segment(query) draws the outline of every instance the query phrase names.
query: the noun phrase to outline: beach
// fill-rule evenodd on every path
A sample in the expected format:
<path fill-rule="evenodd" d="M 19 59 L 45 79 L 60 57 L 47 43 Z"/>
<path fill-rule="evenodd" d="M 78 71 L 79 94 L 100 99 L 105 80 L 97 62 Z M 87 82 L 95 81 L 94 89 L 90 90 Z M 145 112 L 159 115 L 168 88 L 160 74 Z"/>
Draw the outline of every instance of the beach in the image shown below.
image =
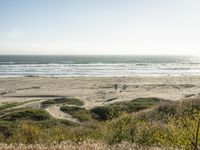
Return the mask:
<path fill-rule="evenodd" d="M 187 0 L 181 1 L 136 1 L 132 0 L 122 1 L 98 1 L 84 0 L 74 1 L 66 0 L 56 1 L 24 0 L 18 1 L 12 0 L 8 1 L 2 0 L 0 4 L 0 107 L 0 150 L 114 150 L 200 150 L 200 46 L 199 42 L 200 36 L 200 1 L 191 1 Z"/>
<path fill-rule="evenodd" d="M 80 99 L 84 102 L 84 108 L 90 108 L 106 104 L 119 101 L 125 101 L 143 97 L 156 97 L 175 101 L 181 99 L 194 97 L 198 97 L 200 92 L 200 76 L 189 75 L 171 76 L 168 75 L 164 76 L 143 76 L 121 77 L 22 77 L 4 78 L 0 78 L 0 103 L 8 103 L 17 102 L 30 101 L 30 103 L 26 103 L 27 106 L 39 107 L 39 103 L 44 100 L 53 98 L 58 97 L 72 97 Z M 113 84 L 117 84 L 117 89 L 116 91 Z M 127 87 L 124 91 L 123 87 L 125 84 Z"/>

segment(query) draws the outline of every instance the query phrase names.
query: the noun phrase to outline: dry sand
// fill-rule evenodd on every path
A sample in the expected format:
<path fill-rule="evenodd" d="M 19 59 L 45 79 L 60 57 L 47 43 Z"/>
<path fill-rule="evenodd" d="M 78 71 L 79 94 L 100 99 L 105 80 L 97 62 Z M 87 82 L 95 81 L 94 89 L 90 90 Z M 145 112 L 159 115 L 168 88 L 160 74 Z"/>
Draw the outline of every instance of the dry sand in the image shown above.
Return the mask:
<path fill-rule="evenodd" d="M 7 78 L 0 78 L 0 103 L 3 102 L 26 101 L 36 99 L 46 99 L 54 97 L 65 96 L 75 97 L 80 99 L 85 102 L 85 107 L 90 108 L 98 105 L 102 105 L 106 103 L 111 99 L 116 99 L 112 101 L 116 101 L 129 100 L 140 97 L 156 97 L 173 100 L 182 99 L 186 97 L 198 97 L 200 92 L 200 76 L 134 76 L 132 77 L 65 77 L 61 78 L 49 77 L 29 77 Z M 123 85 L 124 84 L 128 85 L 128 88 L 124 91 L 120 92 Z M 115 92 L 113 85 L 118 84 L 119 89 Z"/>
<path fill-rule="evenodd" d="M 32 144 L 27 145 L 23 144 L 12 144 L 8 145 L 6 144 L 0 143 L 0 149 L 7 150 L 177 150 L 174 148 L 167 148 L 149 147 L 142 147 L 134 144 L 126 143 L 122 143 L 113 145 L 109 145 L 104 143 L 96 142 L 97 143 L 87 142 L 77 143 L 67 142 L 63 142 L 58 144 L 59 143 L 43 144 Z"/>
<path fill-rule="evenodd" d="M 11 108 L 22 108 L 27 107 L 36 108 L 40 108 L 40 103 L 45 100 L 57 97 L 66 96 L 78 98 L 84 101 L 84 106 L 82 107 L 91 108 L 97 106 L 103 105 L 114 102 L 121 101 L 130 100 L 141 97 L 155 97 L 167 99 L 174 100 L 182 99 L 190 97 L 200 97 L 200 76 L 135 76 L 133 77 L 65 77 L 61 78 L 49 77 L 29 77 L 7 78 L 0 78 L 0 104 L 3 103 L 21 102 L 25 101 L 27 103 Z M 69 114 L 63 113 L 58 105 L 54 105 L 45 109 L 55 118 L 62 119 L 66 119 L 71 121 L 78 122 L 77 118 L 72 118 Z M 125 91 L 121 90 L 124 84 L 128 86 Z M 117 92 L 114 88 L 114 84 L 118 84 Z"/>
<path fill-rule="evenodd" d="M 65 119 L 69 120 L 73 122 L 80 123 L 78 119 L 74 118 L 70 115 L 61 111 L 59 106 L 54 105 L 52 106 L 51 106 L 45 109 L 48 113 L 49 113 L 54 117 L 58 119 Z"/>

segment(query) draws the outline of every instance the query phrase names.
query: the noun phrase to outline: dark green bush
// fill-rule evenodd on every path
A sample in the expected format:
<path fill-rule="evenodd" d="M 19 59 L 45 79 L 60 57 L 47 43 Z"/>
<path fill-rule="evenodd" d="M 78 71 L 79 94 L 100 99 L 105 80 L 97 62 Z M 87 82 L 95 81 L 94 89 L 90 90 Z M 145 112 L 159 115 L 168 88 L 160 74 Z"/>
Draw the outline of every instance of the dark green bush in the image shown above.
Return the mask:
<path fill-rule="evenodd" d="M 175 115 L 177 112 L 177 105 L 174 105 L 173 101 L 172 103 L 168 104 L 170 103 L 166 103 L 158 106 L 157 110 L 158 112 L 163 114 L 164 115 Z"/>
<path fill-rule="evenodd" d="M 131 101 L 127 101 L 114 103 L 106 106 L 102 106 L 96 107 L 92 109 L 91 108 L 91 112 L 93 116 L 95 119 L 104 121 L 110 119 L 117 117 L 119 117 L 121 114 L 128 113 L 136 112 L 142 110 L 150 108 L 153 106 L 157 105 L 162 102 L 164 102 L 164 100 L 157 98 L 139 98 Z"/>
<path fill-rule="evenodd" d="M 4 135 L 5 138 L 7 138 L 12 135 L 13 132 L 16 126 L 17 125 L 11 122 L 5 121 L 0 121 L 0 133 Z"/>
<path fill-rule="evenodd" d="M 3 110 L 8 108 L 13 107 L 18 105 L 18 103 L 6 103 L 8 104 L 4 104 L 0 106 L 0 110 Z"/>
<path fill-rule="evenodd" d="M 82 108 L 77 106 L 61 106 L 60 109 L 61 111 L 66 112 L 78 111 L 79 110 L 84 109 L 86 108 Z"/>
<path fill-rule="evenodd" d="M 38 122 L 32 121 L 28 121 L 31 122 L 33 124 L 37 124 L 39 126 L 43 128 L 50 128 L 55 126 L 66 127 L 70 127 L 68 126 L 74 127 L 78 125 L 78 124 L 75 123 L 68 120 L 56 119 L 50 119 L 51 120 L 36 121 Z"/>
<path fill-rule="evenodd" d="M 13 121 L 22 120 L 31 120 L 38 121 L 47 120 L 52 118 L 49 113 L 44 110 L 40 109 L 28 109 L 24 110 L 20 110 L 9 113 L 1 117 L 1 120 Z"/>
<path fill-rule="evenodd" d="M 76 118 L 80 121 L 82 122 L 86 121 L 90 121 L 92 118 L 92 114 L 91 116 L 90 111 L 84 108 L 79 107 L 75 106 L 62 106 L 61 105 L 60 110 L 69 114 L 73 116 L 72 117 Z"/>
<path fill-rule="evenodd" d="M 62 97 L 60 98 L 58 98 L 47 100 L 41 103 L 42 108 L 43 107 L 47 107 L 51 105 L 58 104 L 62 104 L 75 105 L 80 106 L 84 105 L 83 101 L 80 100 L 76 98 Z"/>
<path fill-rule="evenodd" d="M 110 144 L 124 142 L 131 142 L 142 145 L 164 147 L 168 148 L 169 147 L 184 149 L 195 149 L 195 144 L 197 139 L 197 146 L 199 146 L 200 140 L 200 136 L 197 137 L 197 128 L 199 124 L 200 111 L 199 108 L 200 99 L 188 100 L 176 102 L 167 102 L 157 107 L 136 113 L 129 113 L 138 109 L 131 109 L 126 105 L 132 103 L 132 101 L 124 103 L 113 104 L 106 106 L 95 108 L 96 114 L 99 114 L 99 117 L 108 121 L 102 122 L 92 119 L 91 115 L 93 108 L 91 111 L 77 106 L 62 106 L 61 110 L 72 115 L 73 116 L 79 118 L 85 118 L 82 120 L 90 120 L 80 124 L 76 124 L 66 120 L 48 119 L 36 119 L 32 113 L 26 111 L 31 109 L 12 111 L 0 119 L 0 142 L 13 143 L 47 143 L 67 141 L 79 142 L 88 140 L 97 141 L 104 141 L 110 143 Z M 153 106 L 157 105 L 157 102 L 153 101 L 148 104 L 144 100 L 133 101 L 138 106 L 142 105 Z M 137 116 L 142 114 L 148 118 L 147 120 Z M 120 116 L 116 118 L 112 118 L 113 115 Z M 10 119 L 14 117 L 18 118 L 20 119 Z M 5 121 L 6 116 L 9 121 Z M 10 115 L 14 113 L 18 115 Z M 166 121 L 162 121 L 164 117 Z M 123 115 L 124 112 L 128 112 Z M 113 120 L 107 120 L 111 118 Z M 22 113 L 17 113 L 18 112 L 24 112 Z"/>
<path fill-rule="evenodd" d="M 121 113 L 122 113 L 123 108 L 120 108 L 120 105 L 119 107 L 113 106 L 103 106 L 99 107 L 96 107 L 90 110 L 91 113 L 94 119 L 100 120 L 103 121 L 114 118 L 114 117 L 118 117 L 120 114 Z"/>

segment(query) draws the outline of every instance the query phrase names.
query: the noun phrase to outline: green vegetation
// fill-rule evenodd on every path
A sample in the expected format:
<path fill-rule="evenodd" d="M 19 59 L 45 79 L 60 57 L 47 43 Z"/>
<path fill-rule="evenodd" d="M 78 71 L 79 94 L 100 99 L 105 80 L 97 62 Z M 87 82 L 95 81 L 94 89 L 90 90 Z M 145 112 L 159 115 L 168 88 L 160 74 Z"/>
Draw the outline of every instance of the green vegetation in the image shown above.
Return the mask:
<path fill-rule="evenodd" d="M 126 113 L 130 113 L 135 112 L 146 109 L 151 108 L 153 106 L 160 104 L 162 102 L 167 102 L 167 101 L 162 99 L 156 98 L 138 98 L 131 101 L 121 102 L 114 103 L 106 106 L 96 107 L 92 109 L 91 108 L 91 113 L 92 113 L 94 118 L 100 120 L 104 121 L 110 119 L 118 117 L 123 114 Z"/>
<path fill-rule="evenodd" d="M 90 111 L 84 108 L 79 107 L 75 106 L 62 106 L 60 109 L 60 110 L 69 114 L 73 116 L 72 117 L 76 118 L 80 121 L 82 122 L 87 121 L 93 120 L 92 119 L 92 114 L 91 116 Z"/>
<path fill-rule="evenodd" d="M 70 114 L 74 117 L 79 119 L 82 123 L 80 124 L 73 123 L 65 120 L 59 120 L 52 118 L 46 111 L 39 109 L 29 109 L 13 111 L 0 118 L 0 142 L 13 143 L 48 143 L 65 141 L 78 142 L 90 140 L 106 142 L 110 144 L 125 142 L 135 143 L 139 145 L 148 146 L 171 147 L 189 150 L 191 149 L 198 150 L 200 143 L 200 99 L 187 100 L 174 102 L 172 101 L 166 101 L 154 98 L 147 99 L 138 99 L 127 102 L 120 102 L 100 107 L 97 107 L 90 110 L 76 106 L 61 106 L 62 111 Z"/>
<path fill-rule="evenodd" d="M 12 134 L 14 130 L 15 125 L 11 122 L 5 121 L 0 121 L 0 134 L 3 135 L 4 138 L 6 138 L 12 135 Z"/>
<path fill-rule="evenodd" d="M 111 119 L 115 117 L 119 116 L 119 115 L 121 111 L 121 110 L 116 107 L 106 106 L 99 106 L 101 107 L 96 107 L 92 109 L 91 108 L 91 112 L 93 116 L 93 118 L 94 118 L 98 120 L 105 121 L 109 119 Z"/>
<path fill-rule="evenodd" d="M 199 129 L 200 123 L 200 99 L 193 99 L 195 100 L 190 100 L 175 102 L 170 102 L 162 104 L 155 108 L 151 110 L 135 114 L 127 115 L 121 117 L 110 121 L 106 123 L 104 130 L 104 136 L 109 143 L 116 143 L 124 141 L 128 141 L 133 142 L 139 144 L 150 146 L 154 145 L 163 147 L 177 147 L 183 149 L 194 149 L 196 150 L 200 143 L 200 133 Z"/>
<path fill-rule="evenodd" d="M 12 103 L 4 103 L 0 105 L 0 113 L 6 110 L 6 109 L 10 109 L 10 108 L 18 106 L 26 103 L 27 102 L 14 102 Z"/>
<path fill-rule="evenodd" d="M 51 119 L 51 117 L 45 110 L 41 109 L 28 109 L 24 110 L 20 110 L 16 111 L 3 115 L 0 119 L 0 120 L 13 121 L 28 120 L 40 121 L 45 120 Z"/>
<path fill-rule="evenodd" d="M 14 111 L 18 109 L 14 107 L 16 107 L 27 103 L 38 101 L 42 100 L 40 99 L 36 99 L 38 100 L 34 100 L 19 102 L 6 103 L 2 103 L 0 106 L 0 115 L 2 115 L 8 112 Z"/>
<path fill-rule="evenodd" d="M 96 107 L 90 110 L 76 106 L 61 106 L 60 110 L 69 114 L 73 116 L 72 117 L 79 119 L 81 122 L 86 121 L 92 120 L 92 118 L 98 120 L 103 121 L 110 120 L 114 118 L 118 117 L 124 114 L 125 113 L 129 113 L 136 112 L 140 110 L 146 109 L 156 105 L 162 102 L 166 102 L 164 100 L 156 98 L 139 98 L 131 101 L 121 102 L 114 103 L 109 105 Z"/>
<path fill-rule="evenodd" d="M 42 107 L 47 107 L 51 105 L 58 104 L 62 104 L 75 105 L 80 106 L 84 105 L 83 101 L 80 100 L 76 98 L 62 97 L 60 98 L 50 99 L 41 103 Z"/>

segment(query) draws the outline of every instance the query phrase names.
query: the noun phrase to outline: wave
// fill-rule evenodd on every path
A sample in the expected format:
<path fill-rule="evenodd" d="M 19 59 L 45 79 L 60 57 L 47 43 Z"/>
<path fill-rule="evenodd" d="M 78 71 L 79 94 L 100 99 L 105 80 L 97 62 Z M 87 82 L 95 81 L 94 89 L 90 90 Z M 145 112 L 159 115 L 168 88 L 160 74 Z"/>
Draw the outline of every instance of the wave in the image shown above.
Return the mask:
<path fill-rule="evenodd" d="M 15 64 L 15 62 L 0 62 L 0 65 L 5 65 L 3 64 L 7 65 L 11 64 Z"/>
<path fill-rule="evenodd" d="M 16 57 L 16 56 L 4 58 L 3 56 L 0 56 L 0 76 L 5 75 L 15 75 L 13 76 L 23 75 L 60 76 L 85 76 L 89 75 L 94 76 L 128 76 L 139 74 L 196 74 L 200 74 L 200 59 L 194 61 L 189 59 L 182 58 L 160 57 L 101 57 L 97 57 L 87 56 L 83 57 L 73 56 L 69 56 L 55 57 L 51 56 L 40 57 L 32 56 L 26 57 L 22 56 Z"/>

